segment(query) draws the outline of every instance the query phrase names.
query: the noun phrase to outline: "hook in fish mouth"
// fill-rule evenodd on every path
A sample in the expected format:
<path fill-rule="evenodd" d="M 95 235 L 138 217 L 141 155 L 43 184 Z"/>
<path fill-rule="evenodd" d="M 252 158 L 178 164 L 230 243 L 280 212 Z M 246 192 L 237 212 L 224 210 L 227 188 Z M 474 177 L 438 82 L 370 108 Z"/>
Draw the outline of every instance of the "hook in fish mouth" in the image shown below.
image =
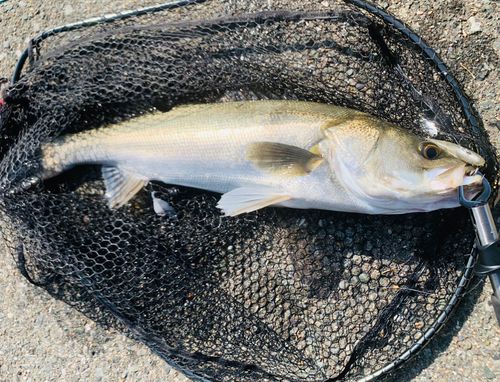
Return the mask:
<path fill-rule="evenodd" d="M 426 175 L 432 188 L 440 194 L 442 195 L 455 194 L 459 186 L 463 186 L 467 192 L 474 193 L 482 189 L 482 182 L 483 176 L 478 174 L 478 168 L 474 166 L 466 166 L 466 164 L 462 164 L 451 168 L 439 168 L 428 171 L 427 175 Z"/>

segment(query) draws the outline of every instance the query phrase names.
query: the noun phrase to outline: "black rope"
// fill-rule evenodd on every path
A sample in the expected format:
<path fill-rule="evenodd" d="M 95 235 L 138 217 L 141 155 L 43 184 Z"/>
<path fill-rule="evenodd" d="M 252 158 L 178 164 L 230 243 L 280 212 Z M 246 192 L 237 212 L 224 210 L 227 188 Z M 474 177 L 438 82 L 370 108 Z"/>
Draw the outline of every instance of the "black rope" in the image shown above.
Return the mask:
<path fill-rule="evenodd" d="M 456 96 L 473 130 L 477 135 L 479 132 L 477 118 L 468 99 L 459 85 L 449 72 L 446 66 L 433 49 L 428 46 L 417 34 L 412 31 L 400 21 L 392 17 L 387 13 L 377 8 L 373 4 L 360 0 L 342 0 L 347 3 L 354 5 L 367 11 L 374 15 L 383 19 L 385 23 L 393 26 L 408 37 L 411 41 L 420 47 L 427 57 L 435 63 L 438 69 L 445 79 L 451 85 Z"/>
<path fill-rule="evenodd" d="M 417 90 L 400 65 L 398 60 L 395 54 L 393 54 L 381 34 L 377 24 L 372 24 L 368 27 L 370 36 L 380 48 L 383 56 L 387 59 L 394 72 L 401 82 L 403 86 L 408 92 L 416 103 L 420 106 L 426 118 L 435 121 L 451 130 L 452 128 L 451 118 L 445 113 L 441 109 L 437 100 L 428 95 L 422 93 Z"/>
<path fill-rule="evenodd" d="M 16 248 L 17 252 L 17 265 L 19 270 L 24 277 L 31 283 L 36 286 L 43 287 L 45 284 L 45 282 L 38 282 L 33 279 L 30 275 L 27 269 L 27 261 L 25 256 L 24 251 L 23 243 L 19 240 Z"/>

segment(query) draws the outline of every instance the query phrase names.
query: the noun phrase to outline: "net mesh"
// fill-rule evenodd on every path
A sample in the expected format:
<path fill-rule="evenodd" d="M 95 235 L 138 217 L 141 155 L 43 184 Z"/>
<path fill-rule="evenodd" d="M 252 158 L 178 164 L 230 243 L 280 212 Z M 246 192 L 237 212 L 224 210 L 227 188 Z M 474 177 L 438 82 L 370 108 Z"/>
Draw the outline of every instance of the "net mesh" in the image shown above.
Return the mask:
<path fill-rule="evenodd" d="M 451 311 L 460 284 L 467 280 L 473 231 L 462 209 L 396 216 L 371 216 L 343 213 L 268 208 L 233 218 L 221 217 L 216 205 L 218 194 L 152 182 L 124 207 L 113 211 L 106 206 L 99 166 L 82 166 L 41 183 L 40 146 L 56 136 L 116 123 L 156 109 L 166 111 L 179 104 L 262 99 L 294 99 L 330 103 L 362 110 L 424 136 L 423 118 L 436 122 L 439 137 L 482 152 L 488 161 L 485 174 L 495 184 L 498 164 L 479 120 L 475 126 L 472 109 L 465 109 L 446 75 L 404 28 L 395 27 L 363 9 L 337 1 L 329 11 L 302 10 L 300 5 L 288 5 L 289 11 L 279 10 L 249 15 L 227 3 L 214 1 L 97 25 L 51 36 L 30 46 L 30 69 L 4 93 L 5 102 L 1 107 L 0 180 L 5 239 L 25 277 L 105 326 L 124 326 L 165 359 L 201 378 L 220 381 L 321 381 L 369 376 L 431 337 L 427 334 Z M 151 202 L 151 191 L 176 208 L 177 219 L 156 215 Z"/>

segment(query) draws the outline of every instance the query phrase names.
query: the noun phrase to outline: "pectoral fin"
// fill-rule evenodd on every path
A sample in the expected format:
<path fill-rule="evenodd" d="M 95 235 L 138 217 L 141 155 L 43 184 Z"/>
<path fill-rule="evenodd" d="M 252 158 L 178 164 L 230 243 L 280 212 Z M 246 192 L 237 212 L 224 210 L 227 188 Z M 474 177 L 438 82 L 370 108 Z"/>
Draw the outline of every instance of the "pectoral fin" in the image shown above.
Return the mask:
<path fill-rule="evenodd" d="M 223 194 L 217 206 L 219 208 L 223 211 L 226 216 L 235 216 L 244 213 L 250 212 L 291 199 L 291 196 L 281 192 L 270 189 L 248 188 L 242 187 Z"/>
<path fill-rule="evenodd" d="M 317 146 L 313 147 L 314 152 L 309 151 L 295 146 L 274 142 L 256 142 L 248 145 L 246 155 L 246 159 L 252 162 L 255 167 L 264 172 L 283 177 L 295 177 L 305 175 L 311 172 L 323 159 L 317 152 Z"/>
<path fill-rule="evenodd" d="M 106 197 L 111 208 L 117 208 L 128 202 L 136 193 L 142 189 L 148 181 L 142 179 L 138 179 L 133 175 L 128 172 L 115 167 L 107 166 L 102 166 L 102 172 L 106 188 Z"/>

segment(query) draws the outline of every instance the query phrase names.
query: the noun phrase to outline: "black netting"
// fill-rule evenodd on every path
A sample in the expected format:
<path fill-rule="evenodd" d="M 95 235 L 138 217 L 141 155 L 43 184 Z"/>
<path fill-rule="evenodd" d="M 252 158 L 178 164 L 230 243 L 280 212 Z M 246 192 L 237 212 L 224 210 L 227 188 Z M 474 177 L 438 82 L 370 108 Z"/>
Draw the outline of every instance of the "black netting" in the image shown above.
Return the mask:
<path fill-rule="evenodd" d="M 487 136 L 448 75 L 409 32 L 358 8 L 338 1 L 331 11 L 275 11 L 252 15 L 220 16 L 229 12 L 223 3 L 213 2 L 99 25 L 39 41 L 29 50 L 32 62 L 19 81 L 5 92 L 0 121 L 2 132 L 0 176 L 3 214 L 9 223 L 3 234 L 26 277 L 105 326 L 125 325 L 157 353 L 196 375 L 220 381 L 320 381 L 368 376 L 424 343 L 454 305 L 461 284 L 468 280 L 473 233 L 465 210 L 452 210 L 396 216 L 379 216 L 271 208 L 232 218 L 221 217 L 216 205 L 218 194 L 152 182 L 123 208 L 110 211 L 103 197 L 104 189 L 99 166 L 81 166 L 41 184 L 40 146 L 54 136 L 95 128 L 157 109 L 166 111 L 179 104 L 258 99 L 293 99 L 331 103 L 362 110 L 423 136 L 422 117 L 437 122 L 440 137 L 482 152 L 489 162 L 484 171 L 492 183 L 496 182 L 497 162 Z M 150 191 L 176 207 L 177 219 L 154 214 Z M 196 21 L 204 9 L 217 19 Z"/>

